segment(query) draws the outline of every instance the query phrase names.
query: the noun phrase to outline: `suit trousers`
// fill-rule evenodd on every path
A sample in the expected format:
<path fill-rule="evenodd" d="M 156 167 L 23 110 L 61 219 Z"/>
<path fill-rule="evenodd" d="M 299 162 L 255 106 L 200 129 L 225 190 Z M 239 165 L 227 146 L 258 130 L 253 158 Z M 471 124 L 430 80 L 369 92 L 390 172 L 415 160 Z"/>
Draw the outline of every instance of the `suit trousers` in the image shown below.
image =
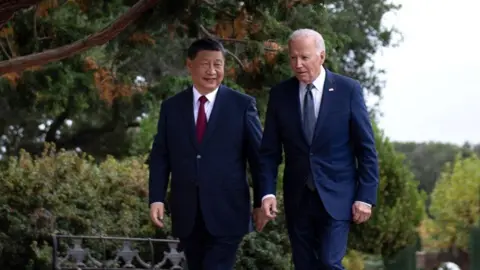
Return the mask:
<path fill-rule="evenodd" d="M 188 237 L 180 238 L 180 242 L 184 250 L 189 270 L 233 270 L 236 259 L 236 255 L 239 245 L 243 238 L 243 236 L 216 236 L 211 234 L 208 230 L 205 224 L 200 205 L 200 201 L 198 201 L 196 218 L 193 230 Z"/>
<path fill-rule="evenodd" d="M 317 191 L 305 187 L 302 192 L 299 203 L 293 213 L 287 213 L 286 217 L 289 236 L 292 249 L 293 262 L 296 270 L 344 270 L 342 264 L 342 260 L 346 253 L 350 221 L 333 219 L 326 210 L 322 201 Z"/>

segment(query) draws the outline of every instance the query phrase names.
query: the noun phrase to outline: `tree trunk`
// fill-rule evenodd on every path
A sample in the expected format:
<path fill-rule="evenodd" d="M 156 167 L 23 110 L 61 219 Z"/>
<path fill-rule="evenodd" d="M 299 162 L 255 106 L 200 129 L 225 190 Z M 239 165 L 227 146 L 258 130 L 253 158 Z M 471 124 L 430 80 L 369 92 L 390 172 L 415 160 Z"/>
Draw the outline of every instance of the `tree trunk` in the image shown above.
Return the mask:
<path fill-rule="evenodd" d="M 130 8 L 127 12 L 116 19 L 113 23 L 102 30 L 81 40 L 75 42 L 58 48 L 47 50 L 42 52 L 14 58 L 9 60 L 0 62 L 0 74 L 3 74 L 11 72 L 19 72 L 29 67 L 45 65 L 45 64 L 63 59 L 84 51 L 93 47 L 103 45 L 114 38 L 133 22 L 141 16 L 141 14 L 151 8 L 161 0 L 139 0 L 135 5 Z M 2 4 L 2 0 L 0 0 L 0 13 L 2 10 L 3 6 L 8 4 Z M 18 3 L 29 1 L 17 1 Z M 7 0 L 3 0 L 3 2 L 8 2 Z M 31 3 L 35 1 L 30 0 Z"/>

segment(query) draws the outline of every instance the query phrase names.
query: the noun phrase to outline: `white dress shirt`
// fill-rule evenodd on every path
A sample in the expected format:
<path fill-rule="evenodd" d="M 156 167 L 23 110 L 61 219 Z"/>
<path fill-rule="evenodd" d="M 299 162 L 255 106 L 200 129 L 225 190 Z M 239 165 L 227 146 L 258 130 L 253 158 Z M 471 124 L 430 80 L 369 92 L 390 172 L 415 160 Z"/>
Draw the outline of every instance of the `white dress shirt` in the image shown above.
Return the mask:
<path fill-rule="evenodd" d="M 325 71 L 323 67 L 321 67 L 321 72 L 319 76 L 312 83 L 314 87 L 313 87 L 311 91 L 312 91 L 314 106 L 315 117 L 317 118 L 320 110 L 321 102 L 326 76 L 326 75 Z M 303 118 L 303 107 L 305 95 L 307 91 L 306 86 L 307 88 L 307 84 L 300 82 L 299 85 L 299 94 L 300 106 L 302 114 L 301 114 Z"/>
<path fill-rule="evenodd" d="M 311 91 L 312 91 L 314 106 L 314 110 L 316 118 L 317 118 L 320 110 L 321 103 L 326 76 L 326 72 L 323 66 L 322 65 L 320 75 L 312 82 L 313 86 L 314 86 Z M 303 109 L 304 99 L 307 89 L 306 91 L 307 84 L 300 82 L 299 85 L 299 93 L 300 107 L 302 114 L 302 118 L 303 116 Z M 267 198 L 270 197 L 276 197 L 272 194 L 266 194 L 262 199 L 262 201 Z M 369 206 L 371 206 L 371 205 L 367 203 L 361 202 Z"/>
<path fill-rule="evenodd" d="M 218 88 L 206 95 L 204 96 L 208 99 L 207 100 L 204 105 L 205 113 L 206 113 L 207 121 L 209 120 L 210 115 L 213 108 L 217 93 L 218 93 Z M 194 115 L 195 123 L 196 123 L 198 115 L 198 111 L 200 104 L 199 98 L 202 96 L 194 86 L 193 87 L 193 99 Z"/>

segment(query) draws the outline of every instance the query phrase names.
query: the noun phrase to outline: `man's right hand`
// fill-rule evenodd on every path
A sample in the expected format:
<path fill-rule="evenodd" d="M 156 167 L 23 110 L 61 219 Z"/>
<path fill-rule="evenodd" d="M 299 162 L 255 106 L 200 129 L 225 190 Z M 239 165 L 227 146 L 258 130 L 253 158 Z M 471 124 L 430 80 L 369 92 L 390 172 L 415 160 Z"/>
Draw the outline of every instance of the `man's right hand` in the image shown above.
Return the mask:
<path fill-rule="evenodd" d="M 265 226 L 269 221 L 269 218 L 265 217 L 263 210 L 260 208 L 257 208 L 253 209 L 253 217 L 256 229 L 259 232 L 261 232 Z"/>
<path fill-rule="evenodd" d="M 262 210 L 264 213 L 264 215 L 270 219 L 275 219 L 278 212 L 277 207 L 277 202 L 275 197 L 268 197 L 262 200 Z"/>
<path fill-rule="evenodd" d="M 164 216 L 164 203 L 158 202 L 154 202 L 156 203 L 152 203 L 150 207 L 150 217 L 153 223 L 158 227 L 163 228 L 164 226 L 163 220 Z"/>

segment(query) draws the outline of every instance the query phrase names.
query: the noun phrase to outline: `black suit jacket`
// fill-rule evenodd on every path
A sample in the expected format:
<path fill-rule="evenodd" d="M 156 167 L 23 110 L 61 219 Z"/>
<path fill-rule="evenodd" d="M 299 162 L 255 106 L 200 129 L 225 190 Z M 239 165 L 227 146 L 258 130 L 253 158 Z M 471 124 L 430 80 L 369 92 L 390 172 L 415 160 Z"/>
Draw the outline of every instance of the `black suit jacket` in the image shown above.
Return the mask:
<path fill-rule="evenodd" d="M 149 191 L 150 202 L 165 202 L 168 185 L 170 181 L 171 195 L 169 202 L 174 236 L 185 237 L 192 231 L 199 202 L 206 226 L 211 234 L 221 236 L 243 235 L 251 230 L 251 211 L 250 190 L 247 180 L 246 166 L 248 161 L 252 176 L 254 192 L 254 205 L 259 206 L 261 202 L 258 184 L 259 172 L 259 146 L 261 141 L 262 129 L 254 98 L 221 85 L 217 94 L 202 143 L 197 143 L 193 110 L 193 91 L 191 87 L 164 101 L 161 106 L 158 128 L 150 155 L 150 168 Z"/>

